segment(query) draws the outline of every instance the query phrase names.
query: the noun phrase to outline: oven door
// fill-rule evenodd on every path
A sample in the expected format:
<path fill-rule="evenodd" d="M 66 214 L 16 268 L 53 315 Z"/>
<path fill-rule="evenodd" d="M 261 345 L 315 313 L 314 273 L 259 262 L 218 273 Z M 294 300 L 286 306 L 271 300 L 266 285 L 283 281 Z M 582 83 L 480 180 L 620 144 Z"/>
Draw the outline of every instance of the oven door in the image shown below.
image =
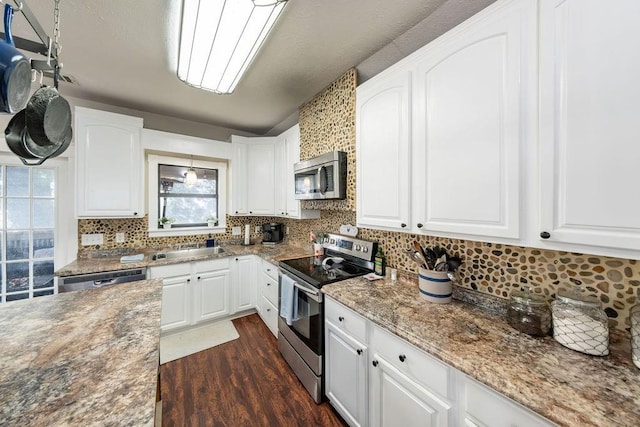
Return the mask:
<path fill-rule="evenodd" d="M 296 290 L 293 302 L 294 306 L 294 316 L 292 320 L 291 325 L 287 325 L 282 316 L 279 325 L 284 325 L 291 331 L 312 351 L 317 355 L 322 355 L 324 336 L 324 317 L 323 296 L 319 289 L 294 277 Z"/>

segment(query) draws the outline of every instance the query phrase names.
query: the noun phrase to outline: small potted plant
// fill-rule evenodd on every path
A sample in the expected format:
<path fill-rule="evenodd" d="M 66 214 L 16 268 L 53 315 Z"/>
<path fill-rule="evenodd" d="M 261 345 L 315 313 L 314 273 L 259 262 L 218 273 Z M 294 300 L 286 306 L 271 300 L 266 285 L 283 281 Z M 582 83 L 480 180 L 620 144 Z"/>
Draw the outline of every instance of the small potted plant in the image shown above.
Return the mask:
<path fill-rule="evenodd" d="M 218 218 L 212 215 L 206 218 L 207 223 L 208 227 L 213 227 L 218 226 Z"/>
<path fill-rule="evenodd" d="M 159 217 L 158 223 L 159 227 L 161 227 L 165 229 L 170 229 L 173 222 L 175 222 L 175 219 L 170 217 L 161 217 L 160 219 Z"/>

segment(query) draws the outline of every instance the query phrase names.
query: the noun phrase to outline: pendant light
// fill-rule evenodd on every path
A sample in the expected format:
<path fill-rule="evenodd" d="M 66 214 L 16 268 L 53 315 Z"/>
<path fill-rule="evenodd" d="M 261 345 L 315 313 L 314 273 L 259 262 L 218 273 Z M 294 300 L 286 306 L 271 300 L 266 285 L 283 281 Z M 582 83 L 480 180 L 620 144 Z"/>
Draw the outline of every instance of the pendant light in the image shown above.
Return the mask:
<path fill-rule="evenodd" d="M 191 156 L 191 166 L 188 170 L 185 175 L 185 181 L 184 181 L 187 187 L 192 187 L 197 184 L 198 179 L 197 176 L 195 169 L 193 167 L 193 156 Z"/>

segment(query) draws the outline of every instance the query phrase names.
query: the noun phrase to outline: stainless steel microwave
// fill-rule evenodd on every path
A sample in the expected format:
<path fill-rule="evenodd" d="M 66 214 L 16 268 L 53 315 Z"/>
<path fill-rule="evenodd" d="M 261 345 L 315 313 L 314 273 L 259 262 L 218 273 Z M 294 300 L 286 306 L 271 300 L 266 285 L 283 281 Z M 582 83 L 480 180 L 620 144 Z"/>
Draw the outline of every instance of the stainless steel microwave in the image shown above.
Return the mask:
<path fill-rule="evenodd" d="M 346 199 L 347 165 L 347 156 L 345 152 L 338 151 L 334 151 L 313 158 L 305 161 L 299 162 L 294 165 L 295 193 L 295 198 L 300 200 L 319 199 Z"/>

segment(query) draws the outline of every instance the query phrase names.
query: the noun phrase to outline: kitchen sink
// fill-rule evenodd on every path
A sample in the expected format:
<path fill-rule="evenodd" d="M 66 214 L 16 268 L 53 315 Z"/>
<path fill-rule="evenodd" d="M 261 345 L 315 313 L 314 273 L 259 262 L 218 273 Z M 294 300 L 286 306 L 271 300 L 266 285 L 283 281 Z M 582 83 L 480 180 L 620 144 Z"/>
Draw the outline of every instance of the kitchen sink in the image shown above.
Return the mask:
<path fill-rule="evenodd" d="M 181 249 L 163 252 L 159 252 L 152 255 L 152 260 L 171 259 L 187 258 L 191 257 L 204 256 L 212 255 L 221 254 L 225 252 L 224 248 L 218 246 L 216 247 L 192 248 Z"/>

